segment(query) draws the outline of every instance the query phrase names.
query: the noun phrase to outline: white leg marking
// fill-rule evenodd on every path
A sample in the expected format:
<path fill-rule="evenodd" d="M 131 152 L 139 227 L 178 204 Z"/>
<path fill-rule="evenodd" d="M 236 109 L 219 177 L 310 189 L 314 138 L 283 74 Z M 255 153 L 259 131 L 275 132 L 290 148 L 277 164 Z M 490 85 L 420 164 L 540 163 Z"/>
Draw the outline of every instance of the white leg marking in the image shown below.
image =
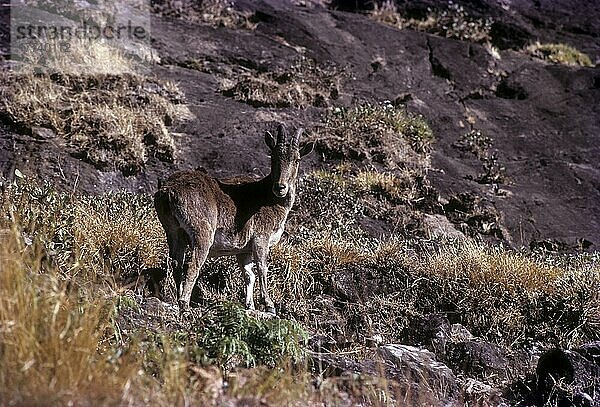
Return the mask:
<path fill-rule="evenodd" d="M 247 309 L 255 309 L 253 297 L 253 293 L 255 280 L 255 274 L 253 270 L 254 264 L 253 262 L 243 265 L 244 270 L 246 286 L 246 295 L 245 304 Z"/>

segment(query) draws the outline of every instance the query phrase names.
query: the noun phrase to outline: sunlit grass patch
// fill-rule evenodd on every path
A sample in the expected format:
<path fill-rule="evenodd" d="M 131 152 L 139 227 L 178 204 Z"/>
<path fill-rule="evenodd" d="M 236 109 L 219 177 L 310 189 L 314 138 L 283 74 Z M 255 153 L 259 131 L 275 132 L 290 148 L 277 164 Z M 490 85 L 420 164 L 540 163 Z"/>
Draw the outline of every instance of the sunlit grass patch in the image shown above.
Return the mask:
<path fill-rule="evenodd" d="M 38 49 L 32 50 L 25 49 L 22 54 L 17 69 L 20 74 L 47 72 L 61 72 L 71 74 L 105 75 L 110 74 L 134 74 L 146 68 L 143 66 L 154 61 L 150 49 L 139 46 L 136 51 L 139 55 L 128 55 L 121 49 L 100 41 L 94 40 L 72 38 L 69 42 L 68 52 L 64 50 L 59 40 L 46 40 L 37 45 L 45 50 L 44 55 L 39 55 Z"/>
<path fill-rule="evenodd" d="M 325 118 L 323 124 L 317 128 L 314 137 L 317 142 L 317 149 L 329 158 L 340 158 L 369 161 L 386 165 L 391 168 L 413 167 L 422 168 L 427 166 L 429 153 L 434 137 L 432 131 L 423 117 L 411 113 L 402 108 L 398 108 L 388 103 L 378 104 L 364 103 L 350 108 L 338 107 L 330 111 Z"/>
<path fill-rule="evenodd" d="M 4 72 L 0 77 L 0 114 L 19 131 L 27 132 L 36 137 L 59 138 L 73 154 L 103 170 L 119 170 L 126 174 L 134 174 L 140 171 L 152 156 L 164 161 L 173 161 L 175 156 L 174 142 L 166 127 L 183 116 L 182 95 L 175 85 L 134 75 L 113 75 L 27 74 L 21 75 Z"/>
<path fill-rule="evenodd" d="M 97 284 L 94 291 L 80 289 L 81 284 L 86 285 L 86 274 L 74 274 L 65 280 L 64 271 L 49 265 L 37 243 L 23 244 L 16 227 L 9 234 L 4 236 L 0 248 L 0 398 L 3 403 L 21 405 L 82 405 L 92 400 L 99 405 L 170 405 L 192 400 L 199 404 L 214 403 L 219 393 L 205 391 L 214 389 L 214 381 L 218 381 L 220 373 L 195 364 L 178 342 L 163 338 L 149 341 L 145 332 L 129 332 L 126 337 L 117 334 L 116 318 L 119 300 L 108 286 Z"/>
<path fill-rule="evenodd" d="M 569 347 L 600 337 L 600 319 L 594 317 L 600 309 L 600 297 L 596 294 L 600 288 L 600 265 L 597 259 L 570 263 L 554 264 L 547 259 L 499 248 L 493 248 L 467 242 L 443 247 L 421 257 L 409 258 L 406 266 L 414 269 L 423 275 L 433 277 L 440 285 L 433 298 L 437 297 L 445 304 L 443 308 L 455 315 L 460 315 L 461 322 L 479 335 L 501 343 L 513 345 L 528 338 L 557 346 Z M 475 309 L 486 309 L 483 313 L 477 313 Z"/>
<path fill-rule="evenodd" d="M 424 19 L 409 18 L 405 18 L 398 10 L 394 1 L 386 0 L 380 4 L 376 4 L 373 10 L 370 14 L 371 18 L 382 23 L 401 29 L 408 28 L 426 32 L 448 38 L 453 38 L 461 40 L 482 43 L 490 42 L 491 38 L 490 33 L 493 21 L 491 18 L 482 18 L 474 17 L 464 9 L 462 5 L 450 1 L 445 9 L 437 10 L 429 10 Z"/>
<path fill-rule="evenodd" d="M 498 284 L 505 290 L 513 292 L 522 290 L 528 292 L 542 291 L 550 294 L 555 293 L 556 283 L 560 277 L 565 275 L 566 271 L 554 266 L 548 265 L 524 255 L 498 248 L 488 248 L 475 244 L 465 244 L 454 246 L 449 246 L 436 253 L 429 256 L 424 264 L 428 271 L 450 279 L 467 278 L 470 285 L 481 287 Z"/>
<path fill-rule="evenodd" d="M 310 106 L 323 107 L 330 105 L 331 101 L 337 99 L 339 94 L 339 83 L 341 79 L 341 71 L 332 67 L 318 65 L 315 61 L 306 57 L 299 57 L 288 69 L 276 69 L 272 71 L 254 71 L 244 70 L 234 78 L 222 78 L 220 86 L 221 92 L 226 96 L 232 97 L 239 101 L 258 107 L 306 107 Z"/>
<path fill-rule="evenodd" d="M 525 48 L 527 52 L 538 58 L 560 64 L 575 66 L 583 66 L 590 67 L 594 66 L 589 56 L 586 54 L 567 44 L 551 43 L 541 43 L 537 42 Z"/>
<path fill-rule="evenodd" d="M 422 174 L 416 174 L 409 169 L 405 169 L 398 173 L 394 173 L 369 170 L 360 170 L 354 178 L 354 183 L 355 187 L 358 191 L 375 193 L 393 201 L 409 203 L 415 203 L 421 196 L 420 183 L 414 180 Z"/>
<path fill-rule="evenodd" d="M 14 234 L 2 242 L 0 254 L 0 398 L 6 402 L 27 403 L 52 403 L 81 402 L 90 398 L 101 400 L 112 400 L 119 399 L 128 377 L 134 373 L 130 366 L 121 367 L 108 361 L 113 352 L 105 341 L 106 335 L 110 328 L 111 301 L 99 293 L 95 299 L 78 297 L 52 269 L 40 270 L 40 259 L 31 248 L 25 248 L 18 242 L 19 236 Z"/>

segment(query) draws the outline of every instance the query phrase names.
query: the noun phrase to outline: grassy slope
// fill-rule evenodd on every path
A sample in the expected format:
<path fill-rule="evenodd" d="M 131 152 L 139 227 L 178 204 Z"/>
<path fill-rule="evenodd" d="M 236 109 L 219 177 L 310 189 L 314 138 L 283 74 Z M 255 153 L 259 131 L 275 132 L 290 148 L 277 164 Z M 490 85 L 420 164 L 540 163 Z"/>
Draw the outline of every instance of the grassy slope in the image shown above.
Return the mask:
<path fill-rule="evenodd" d="M 201 281 L 205 301 L 204 309 L 178 328 L 154 332 L 143 329 L 122 329 L 118 316 L 126 310 L 140 308 L 130 289 L 144 290 L 140 272 L 164 264 L 167 253 L 164 238 L 148 197 L 125 193 L 94 197 L 62 195 L 23 178 L 5 187 L 1 266 L 0 303 L 0 377 L 3 400 L 45 400 L 51 395 L 59 404 L 96 397 L 110 404 L 130 401 L 161 404 L 186 399 L 215 402 L 257 394 L 275 404 L 304 400 L 308 396 L 314 401 L 348 396 L 370 399 L 389 387 L 377 382 L 337 383 L 341 378 L 331 378 L 317 388 L 304 358 L 307 335 L 334 338 L 326 347 L 333 352 L 368 353 L 367 339 L 379 333 L 385 342 L 411 342 L 410 328 L 423 314 L 442 313 L 463 324 L 476 335 L 515 351 L 533 343 L 543 346 L 573 346 L 598 338 L 600 274 L 596 257 L 583 255 L 557 258 L 515 252 L 468 242 L 447 242 L 441 245 L 425 240 L 409 242 L 392 239 L 381 242 L 364 236 L 344 213 L 329 213 L 330 225 L 319 223 L 321 206 L 299 208 L 289 227 L 295 228 L 302 219 L 312 219 L 296 237 L 285 239 L 272 253 L 272 294 L 285 320 L 263 321 L 246 315 L 236 303 L 242 283 L 230 258 L 209 263 Z M 329 188 L 326 200 L 351 200 L 346 204 L 364 204 L 366 195 L 360 184 L 362 173 L 345 177 L 357 183 L 343 186 L 334 174 L 308 174 L 301 182 L 303 196 Z M 219 383 L 229 379 L 235 384 L 223 390 Z M 380 280 L 385 287 L 367 286 L 367 275 L 371 284 Z M 273 370 L 258 367 L 248 370 L 244 366 L 280 367 Z M 262 383 L 258 393 L 250 383 Z M 354 314 L 361 316 L 359 321 L 347 317 Z"/>

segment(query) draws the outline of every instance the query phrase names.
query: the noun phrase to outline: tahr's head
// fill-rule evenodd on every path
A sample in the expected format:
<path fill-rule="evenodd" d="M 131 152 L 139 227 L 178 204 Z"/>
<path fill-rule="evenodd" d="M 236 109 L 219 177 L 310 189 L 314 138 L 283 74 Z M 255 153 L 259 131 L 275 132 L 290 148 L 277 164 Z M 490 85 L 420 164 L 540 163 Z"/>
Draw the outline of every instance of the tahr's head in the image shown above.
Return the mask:
<path fill-rule="evenodd" d="M 265 141 L 271 152 L 271 174 L 273 182 L 272 191 L 275 196 L 282 198 L 286 196 L 296 181 L 300 159 L 311 152 L 314 146 L 312 142 L 308 143 L 301 148 L 299 146 L 300 138 L 304 129 L 298 129 L 294 134 L 289 135 L 285 127 L 281 123 L 277 130 L 277 135 L 276 139 L 269 131 L 265 135 Z"/>

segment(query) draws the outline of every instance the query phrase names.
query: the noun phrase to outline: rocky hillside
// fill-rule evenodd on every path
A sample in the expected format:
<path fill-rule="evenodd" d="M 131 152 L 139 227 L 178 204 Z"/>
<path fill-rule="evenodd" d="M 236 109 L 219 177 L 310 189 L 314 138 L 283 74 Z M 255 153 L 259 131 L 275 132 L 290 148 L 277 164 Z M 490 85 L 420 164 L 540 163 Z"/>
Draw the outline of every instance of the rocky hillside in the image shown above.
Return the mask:
<path fill-rule="evenodd" d="M 161 80 L 174 82 L 181 93 L 177 102 L 190 109 L 186 118 L 169 126 L 173 155 L 152 147 L 131 172 L 85 157 L 77 146 L 14 125 L 14 118 L 3 115 L 1 150 L 2 173 L 10 177 L 16 169 L 41 176 L 64 188 L 94 193 L 120 189 L 153 191 L 158 179 L 178 168 L 203 167 L 217 176 L 239 173 L 264 173 L 267 160 L 261 149 L 262 132 L 276 121 L 305 126 L 310 132 L 318 128 L 329 109 L 387 101 L 424 116 L 436 135 L 427 177 L 443 203 L 457 202 L 439 211 L 455 223 L 466 221 L 450 213 L 457 204 L 456 211 L 469 212 L 474 205 L 498 219 L 497 236 L 514 246 L 540 245 L 551 248 L 595 247 L 600 241 L 598 152 L 600 75 L 597 67 L 562 64 L 543 59 L 544 53 L 525 50 L 534 42 L 567 44 L 590 56 L 592 66 L 600 57 L 598 7 L 591 3 L 467 2 L 457 11 L 444 2 L 399 2 L 397 13 L 414 24 L 393 24 L 350 1 L 328 8 L 317 2 L 286 3 L 263 1 L 236 3 L 236 11 L 224 11 L 239 17 L 221 17 L 223 21 L 202 21 L 202 13 L 184 1 L 178 10 L 169 2 L 157 5 L 152 21 L 152 44 L 160 60 L 152 75 Z M 478 34 L 432 28 L 419 28 L 416 22 L 428 19 L 427 8 L 448 14 L 438 24 L 473 25 Z M 306 170 L 324 165 L 320 156 L 304 166 Z M 368 164 L 366 157 L 345 157 Z M 9 8 L 1 8 L 6 21 Z"/>
<path fill-rule="evenodd" d="M 181 1 L 152 1 L 151 44 L 155 60 L 150 72 L 140 73 L 117 55 L 85 50 L 100 72 L 10 72 L 9 5 L 0 8 L 0 49 L 3 61 L 0 76 L 0 183 L 2 214 L 0 232 L 0 403 L 42 403 L 53 396 L 58 404 L 83 404 L 92 397 L 106 404 L 323 405 L 593 405 L 599 403 L 600 278 L 598 250 L 600 232 L 600 6 L 584 1 L 400 1 L 394 2 L 332 1 Z M 265 175 L 269 161 L 263 135 L 281 123 L 306 129 L 304 141 L 315 141 L 316 152 L 302 161 L 297 198 L 282 241 L 271 251 L 271 293 L 280 319 L 243 311 L 239 304 L 243 281 L 233 259 L 211 260 L 205 267 L 193 299 L 196 307 L 183 314 L 175 307 L 165 239 L 150 199 L 159 181 L 178 169 L 202 168 L 218 177 L 240 174 Z M 65 0 L 45 7 L 73 7 L 75 3 Z"/>

